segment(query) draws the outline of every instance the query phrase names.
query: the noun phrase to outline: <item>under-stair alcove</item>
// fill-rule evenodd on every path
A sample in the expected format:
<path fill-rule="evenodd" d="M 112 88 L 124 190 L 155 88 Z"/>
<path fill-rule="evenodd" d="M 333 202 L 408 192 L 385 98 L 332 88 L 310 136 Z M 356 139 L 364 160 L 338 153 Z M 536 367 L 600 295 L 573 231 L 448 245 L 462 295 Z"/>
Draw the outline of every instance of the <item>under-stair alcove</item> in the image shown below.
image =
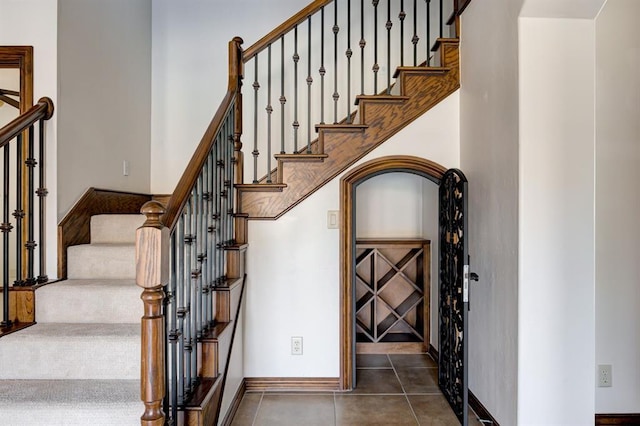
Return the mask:
<path fill-rule="evenodd" d="M 438 188 L 434 183 L 418 175 L 400 172 L 394 172 L 374 176 L 358 185 L 355 192 L 355 227 L 356 249 L 355 269 L 356 315 L 356 353 L 425 353 L 433 342 L 430 324 L 437 324 L 437 317 L 431 314 L 437 311 L 437 286 L 431 284 L 431 276 L 437 281 L 438 225 Z"/>

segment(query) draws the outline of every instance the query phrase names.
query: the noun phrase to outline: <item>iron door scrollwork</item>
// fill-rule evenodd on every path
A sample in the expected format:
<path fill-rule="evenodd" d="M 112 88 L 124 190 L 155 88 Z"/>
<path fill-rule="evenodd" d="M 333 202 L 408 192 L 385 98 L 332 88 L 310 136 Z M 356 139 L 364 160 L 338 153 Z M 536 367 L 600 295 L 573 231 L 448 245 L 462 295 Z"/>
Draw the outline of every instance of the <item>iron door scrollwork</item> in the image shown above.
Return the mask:
<path fill-rule="evenodd" d="M 468 410 L 467 335 L 468 281 L 463 278 L 469 267 L 465 264 L 468 258 L 467 223 L 467 179 L 460 170 L 450 169 L 444 175 L 439 186 L 439 240 L 440 244 L 439 275 L 439 386 L 461 423 L 466 426 L 468 421 Z"/>

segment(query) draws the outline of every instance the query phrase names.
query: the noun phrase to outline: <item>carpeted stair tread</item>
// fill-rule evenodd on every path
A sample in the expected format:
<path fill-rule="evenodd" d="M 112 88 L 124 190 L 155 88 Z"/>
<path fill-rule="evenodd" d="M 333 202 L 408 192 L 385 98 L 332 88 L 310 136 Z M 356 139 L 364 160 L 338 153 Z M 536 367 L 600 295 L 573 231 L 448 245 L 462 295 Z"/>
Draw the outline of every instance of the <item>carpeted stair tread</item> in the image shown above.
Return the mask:
<path fill-rule="evenodd" d="M 0 379 L 138 379 L 140 370 L 140 324 L 85 324 L 63 323 L 44 323 L 35 325 L 19 332 L 4 336 L 0 345 Z"/>
<path fill-rule="evenodd" d="M 134 279 L 124 280 L 89 279 L 85 280 L 67 280 L 43 286 L 36 291 L 36 316 L 38 323 L 138 323 L 143 314 L 143 306 L 140 296 L 142 289 L 136 285 Z"/>
<path fill-rule="evenodd" d="M 140 380 L 0 380 L 0 423 L 5 426 L 14 425 L 18 426 L 57 425 L 140 425 L 139 418 L 144 409 L 140 399 Z"/>
<path fill-rule="evenodd" d="M 88 244 L 72 246 L 67 249 L 68 273 L 68 279 L 135 279 L 135 244 L 121 244 L 109 243 L 107 244 Z"/>
<path fill-rule="evenodd" d="M 144 215 L 126 214 L 107 214 L 103 215 L 95 215 L 91 217 L 91 244 L 102 243 L 127 243 L 131 244 L 135 243 L 135 232 L 138 227 L 142 226 L 146 218 Z"/>

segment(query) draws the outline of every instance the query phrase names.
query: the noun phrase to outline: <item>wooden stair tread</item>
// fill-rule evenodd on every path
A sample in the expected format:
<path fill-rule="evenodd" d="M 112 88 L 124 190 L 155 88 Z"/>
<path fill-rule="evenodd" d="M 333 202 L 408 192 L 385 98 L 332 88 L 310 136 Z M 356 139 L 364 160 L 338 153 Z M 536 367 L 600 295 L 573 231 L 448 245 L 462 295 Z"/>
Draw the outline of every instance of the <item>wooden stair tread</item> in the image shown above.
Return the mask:
<path fill-rule="evenodd" d="M 226 330 L 231 330 L 231 327 L 228 327 L 233 323 L 229 322 L 219 322 L 205 332 L 201 338 L 201 342 L 208 342 L 217 341 L 223 333 L 224 334 Z"/>
<path fill-rule="evenodd" d="M 210 399 L 220 386 L 222 381 L 221 376 L 215 379 L 211 378 L 202 378 L 197 385 L 193 394 L 189 400 L 185 405 L 185 410 L 189 411 L 194 410 L 198 411 L 201 410 L 203 405 Z"/>
<path fill-rule="evenodd" d="M 397 79 L 401 72 L 408 73 L 416 73 L 432 75 L 441 75 L 447 73 L 451 70 L 449 67 L 442 67 L 426 66 L 410 67 L 404 66 L 402 67 L 397 67 L 393 77 Z"/>
<path fill-rule="evenodd" d="M 295 162 L 321 162 L 329 156 L 326 154 L 316 154 L 298 153 L 296 154 L 277 154 L 273 157 L 280 161 Z"/>
<path fill-rule="evenodd" d="M 339 123 L 337 124 L 319 124 L 315 126 L 317 132 L 321 130 L 329 131 L 356 132 L 362 132 L 368 128 L 368 125 L 356 124 Z"/>
<path fill-rule="evenodd" d="M 410 99 L 410 96 L 394 95 L 358 95 L 356 98 L 355 105 L 359 105 L 361 101 L 373 102 L 400 103 L 404 102 Z"/>
<path fill-rule="evenodd" d="M 431 51 L 437 51 L 439 48 L 441 44 L 459 44 L 459 38 L 438 38 L 431 49 Z"/>
<path fill-rule="evenodd" d="M 287 185 L 282 183 L 259 183 L 255 184 L 235 184 L 235 187 L 239 190 L 243 192 L 282 192 L 283 189 L 287 187 Z"/>
<path fill-rule="evenodd" d="M 244 243 L 240 244 L 236 244 L 230 245 L 225 247 L 225 250 L 232 251 L 237 251 L 245 249 L 248 247 L 248 243 Z"/>
<path fill-rule="evenodd" d="M 242 283 L 242 278 L 230 278 L 232 279 L 228 279 L 223 283 L 221 284 L 216 286 L 215 289 L 217 291 L 227 291 L 231 290 L 237 286 L 238 285 Z"/>

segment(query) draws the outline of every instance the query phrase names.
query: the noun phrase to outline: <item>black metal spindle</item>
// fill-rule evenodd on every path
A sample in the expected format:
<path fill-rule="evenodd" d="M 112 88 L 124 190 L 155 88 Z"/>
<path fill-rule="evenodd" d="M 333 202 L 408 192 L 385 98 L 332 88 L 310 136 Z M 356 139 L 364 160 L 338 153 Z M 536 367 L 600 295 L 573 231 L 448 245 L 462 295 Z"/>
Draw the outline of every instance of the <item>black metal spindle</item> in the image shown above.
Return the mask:
<path fill-rule="evenodd" d="M 209 283 L 210 283 L 210 272 L 209 265 L 211 253 L 209 249 L 211 235 L 209 230 L 211 221 L 210 212 L 210 207 L 211 199 L 209 175 L 211 159 L 211 153 L 209 153 L 202 171 L 203 191 L 202 195 L 203 201 L 203 209 L 201 213 L 202 219 L 202 228 L 201 232 L 202 248 L 202 257 L 201 274 L 203 305 L 203 329 L 207 332 L 211 324 L 211 303 Z"/>
<path fill-rule="evenodd" d="M 258 93 L 260 86 L 258 79 L 258 54 L 256 54 L 254 58 L 254 73 L 255 77 L 253 85 L 254 93 L 254 148 L 252 152 L 254 163 L 253 183 L 256 184 L 258 183 L 257 175 L 259 150 L 258 149 Z"/>
<path fill-rule="evenodd" d="M 10 222 L 9 216 L 10 202 L 9 198 L 10 186 L 10 146 L 8 144 L 4 146 L 3 195 L 3 222 L 0 226 L 3 236 L 3 318 L 1 326 L 6 327 L 13 325 L 9 315 L 9 263 L 10 261 L 9 252 L 10 240 L 9 242 L 10 233 L 13 227 Z"/>
<path fill-rule="evenodd" d="M 272 47 L 270 43 L 268 46 L 267 75 L 267 104 L 266 108 L 267 116 L 267 174 L 266 183 L 272 183 L 271 173 L 272 131 L 272 118 L 273 108 L 271 103 L 272 83 Z M 225 153 L 228 150 L 224 149 Z"/>
<path fill-rule="evenodd" d="M 294 28 L 294 54 L 292 58 L 294 63 L 294 120 L 292 124 L 293 129 L 294 141 L 294 153 L 298 153 L 298 132 L 299 128 L 298 113 L 298 64 L 300 57 L 298 51 L 298 28 L 297 24 Z"/>
<path fill-rule="evenodd" d="M 177 288 L 176 295 L 177 325 L 178 340 L 176 362 L 177 369 L 176 373 L 177 377 L 177 404 L 183 405 L 186 399 L 185 390 L 185 346 L 187 345 L 185 331 L 185 319 L 187 311 L 187 307 L 185 295 L 185 271 L 184 267 L 185 261 L 185 254 L 184 229 L 185 225 L 184 214 L 180 215 L 173 238 L 176 240 L 177 252 L 176 260 L 177 270 L 176 284 Z"/>
<path fill-rule="evenodd" d="M 308 48 L 307 53 L 308 61 L 308 75 L 306 80 L 308 88 L 307 103 L 307 147 L 306 151 L 308 155 L 312 153 L 311 148 L 312 122 L 311 110 L 312 92 L 312 87 L 313 79 L 311 73 L 312 52 L 311 48 L 312 34 L 312 18 L 310 15 L 308 18 Z"/>
<path fill-rule="evenodd" d="M 360 77 L 361 83 L 361 87 L 360 94 L 363 95 L 365 94 L 364 84 L 365 54 L 365 50 L 366 42 L 364 32 L 364 17 L 365 13 L 364 6 L 364 0 L 360 0 L 360 23 L 361 35 L 360 39 L 359 44 L 361 55 L 361 73 Z"/>
<path fill-rule="evenodd" d="M 193 387 L 191 369 L 191 364 L 193 349 L 193 343 L 191 323 L 191 319 L 193 314 L 192 295 L 191 286 L 192 256 L 191 245 L 193 241 L 192 230 L 192 212 L 191 199 L 189 199 L 185 207 L 185 226 L 184 249 L 185 254 L 184 271 L 185 301 L 185 320 L 183 326 L 183 331 L 185 338 L 184 354 L 185 362 L 184 372 L 185 376 L 185 395 L 190 397 Z"/>
<path fill-rule="evenodd" d="M 208 323 L 211 328 L 214 324 L 214 318 L 213 311 L 215 306 L 213 296 L 214 296 L 215 280 L 215 203 L 216 192 L 215 188 L 215 148 L 209 153 L 208 164 L 208 191 L 209 195 L 207 216 L 208 220 L 207 233 L 207 251 L 208 255 L 207 266 L 207 287 L 209 296 L 208 317 Z"/>
<path fill-rule="evenodd" d="M 23 256 L 23 220 L 25 216 L 25 213 L 23 209 L 22 182 L 23 156 L 23 135 L 19 134 L 17 137 L 16 160 L 16 208 L 13 213 L 16 223 L 16 278 L 14 282 L 15 287 L 24 285 L 22 266 Z"/>
<path fill-rule="evenodd" d="M 204 261 L 203 255 L 203 240 L 202 225 L 203 201 L 202 197 L 203 191 L 203 178 L 201 172 L 196 183 L 193 196 L 195 203 L 194 209 L 195 233 L 195 248 L 196 258 L 195 267 L 193 273 L 193 277 L 195 281 L 196 307 L 195 323 L 196 325 L 196 335 L 198 342 L 202 338 L 204 326 L 203 315 L 203 297 L 202 274 L 202 265 Z"/>
<path fill-rule="evenodd" d="M 338 102 L 339 98 L 338 87 L 338 35 L 339 31 L 338 20 L 338 0 L 335 0 L 334 5 L 334 25 L 332 29 L 334 36 L 334 91 L 333 95 L 334 107 L 334 124 L 338 124 Z"/>
<path fill-rule="evenodd" d="M 444 24 L 443 5 L 443 0 L 439 0 L 439 37 L 442 38 L 444 37 Z"/>
<path fill-rule="evenodd" d="M 387 0 L 387 21 L 385 25 L 387 32 L 387 68 L 386 72 L 387 76 L 387 83 L 386 88 L 387 94 L 390 94 L 391 88 L 391 30 L 393 25 L 391 19 L 391 0 Z"/>
<path fill-rule="evenodd" d="M 285 145 L 285 106 L 286 102 L 285 91 L 285 58 L 284 54 L 285 50 L 285 45 L 284 34 L 281 38 L 281 61 L 280 65 L 281 69 L 281 94 L 279 100 L 281 107 L 281 127 L 280 131 L 281 135 L 281 145 L 280 154 L 286 154 Z"/>
<path fill-rule="evenodd" d="M 28 285 L 34 285 L 37 281 L 34 272 L 34 258 L 36 245 L 35 238 L 35 230 L 34 215 L 35 211 L 34 204 L 34 169 L 37 164 L 34 154 L 34 125 L 29 127 L 28 136 L 28 140 L 27 153 L 28 157 L 25 161 L 28 175 L 27 178 L 28 209 L 27 214 L 27 240 L 25 244 L 27 255 L 27 275 L 25 283 Z"/>
<path fill-rule="evenodd" d="M 419 39 L 417 32 L 417 0 L 413 0 L 413 36 L 411 40 L 411 41 L 413 45 L 413 66 L 417 66 L 417 46 Z"/>
<path fill-rule="evenodd" d="M 351 42 L 351 0 L 347 0 L 347 49 L 345 54 L 347 61 L 347 94 L 346 98 L 347 102 L 347 124 L 352 124 L 351 109 L 351 59 L 352 55 Z"/>
<path fill-rule="evenodd" d="M 379 0 L 371 0 L 374 7 L 374 64 L 372 68 L 374 75 L 374 94 L 378 94 L 378 73 L 379 69 L 378 58 L 378 8 Z"/>
<path fill-rule="evenodd" d="M 44 120 L 39 120 L 39 157 L 40 161 L 39 174 L 39 186 L 36 193 L 38 197 L 39 211 L 39 224 L 38 228 L 39 234 L 39 242 L 40 246 L 39 253 L 39 274 L 37 279 L 40 284 L 48 281 L 48 278 L 46 268 L 46 227 L 45 223 L 46 217 L 46 198 L 48 191 L 46 188 L 46 170 L 45 165 L 46 161 L 45 132 Z"/>
<path fill-rule="evenodd" d="M 224 154 L 221 140 L 223 135 L 219 135 L 218 139 L 216 142 L 216 148 L 218 157 L 217 164 L 217 174 L 218 194 L 219 192 L 217 207 L 217 241 L 216 248 L 218 252 L 218 264 L 217 285 L 220 286 L 224 285 L 224 267 L 221 256 L 224 246 L 224 231 L 223 227 L 224 221 L 224 199 L 226 195 L 224 184 Z"/>
<path fill-rule="evenodd" d="M 430 34 L 430 4 L 431 0 L 425 0 L 426 6 L 426 66 L 430 66 L 431 57 L 430 56 L 431 43 L 430 40 L 431 39 Z"/>
<path fill-rule="evenodd" d="M 324 6 L 321 9 L 321 35 L 320 39 L 321 47 L 321 65 L 319 69 L 319 74 L 321 78 L 320 111 L 321 109 L 320 120 L 320 124 L 325 124 L 324 117 L 324 106 L 325 82 L 324 80 L 326 72 L 325 63 L 325 50 L 324 46 L 325 30 L 325 11 Z"/>
<path fill-rule="evenodd" d="M 400 43 L 399 47 L 400 53 L 400 66 L 404 66 L 404 21 L 406 17 L 406 13 L 404 9 L 404 0 L 401 0 L 400 5 L 400 11 L 398 16 L 400 23 Z"/>
<path fill-rule="evenodd" d="M 166 376 L 169 383 L 167 395 L 165 402 L 165 412 L 169 412 L 167 405 L 170 405 L 170 419 L 176 422 L 177 417 L 178 405 L 178 340 L 181 333 L 178 328 L 177 301 L 177 270 L 176 268 L 177 262 L 176 258 L 178 250 L 178 240 L 174 232 L 171 239 L 170 265 L 171 265 L 169 288 L 167 295 L 167 302 L 168 304 L 166 312 L 167 320 L 168 359 L 169 372 Z"/>

